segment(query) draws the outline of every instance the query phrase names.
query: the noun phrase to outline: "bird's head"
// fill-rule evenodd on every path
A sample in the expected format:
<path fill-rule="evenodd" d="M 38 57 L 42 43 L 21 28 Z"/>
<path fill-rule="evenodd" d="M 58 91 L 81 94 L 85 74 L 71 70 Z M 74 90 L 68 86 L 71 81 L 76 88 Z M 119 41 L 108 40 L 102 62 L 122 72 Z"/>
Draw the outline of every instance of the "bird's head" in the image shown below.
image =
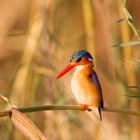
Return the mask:
<path fill-rule="evenodd" d="M 68 72 L 74 68 L 82 67 L 87 66 L 91 66 L 91 68 L 94 64 L 93 63 L 93 59 L 90 53 L 85 50 L 81 50 L 77 52 L 76 52 L 71 56 L 70 60 L 70 64 L 65 67 L 64 70 L 62 70 L 56 78 L 57 79 L 58 79 Z"/>

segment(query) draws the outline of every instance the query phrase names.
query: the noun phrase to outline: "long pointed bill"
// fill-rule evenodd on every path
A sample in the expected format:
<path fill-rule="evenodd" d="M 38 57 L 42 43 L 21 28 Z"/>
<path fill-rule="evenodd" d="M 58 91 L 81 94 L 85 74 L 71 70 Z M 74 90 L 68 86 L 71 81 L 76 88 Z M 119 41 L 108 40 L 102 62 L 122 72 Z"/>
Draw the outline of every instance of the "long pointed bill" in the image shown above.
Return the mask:
<path fill-rule="evenodd" d="M 72 64 L 74 65 L 70 64 L 66 66 L 59 74 L 56 78 L 56 80 L 63 76 L 64 75 L 76 66 L 76 64 Z"/>

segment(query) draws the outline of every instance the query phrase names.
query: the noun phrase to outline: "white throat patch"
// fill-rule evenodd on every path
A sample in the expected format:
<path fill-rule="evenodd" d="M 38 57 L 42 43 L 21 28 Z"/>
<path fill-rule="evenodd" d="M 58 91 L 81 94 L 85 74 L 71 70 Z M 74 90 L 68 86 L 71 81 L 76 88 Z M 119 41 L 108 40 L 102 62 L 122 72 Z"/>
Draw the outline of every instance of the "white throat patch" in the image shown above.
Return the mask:
<path fill-rule="evenodd" d="M 75 67 L 77 71 L 81 70 L 85 67 L 82 65 L 77 66 Z"/>

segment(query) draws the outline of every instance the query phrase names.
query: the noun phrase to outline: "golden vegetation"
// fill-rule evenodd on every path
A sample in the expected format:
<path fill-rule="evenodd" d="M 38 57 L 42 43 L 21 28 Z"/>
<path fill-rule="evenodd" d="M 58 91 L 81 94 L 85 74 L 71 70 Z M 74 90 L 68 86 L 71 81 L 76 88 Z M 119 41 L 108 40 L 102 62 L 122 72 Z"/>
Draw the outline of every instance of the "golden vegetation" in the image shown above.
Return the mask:
<path fill-rule="evenodd" d="M 138 95 L 139 90 L 138 86 L 134 89 L 130 88 L 130 86 L 139 85 L 140 81 L 139 63 L 140 63 L 139 36 L 140 19 L 139 14 L 140 2 L 135 0 L 133 1 L 128 0 L 125 6 L 122 2 L 115 1 L 83 0 L 57 0 L 53 1 L 49 0 L 13 0 L 12 2 L 8 0 L 0 2 L 0 47 L 0 90 L 2 94 L 10 99 L 12 103 L 19 107 L 25 107 L 41 105 L 54 104 L 67 105 L 76 103 L 71 93 L 70 84 L 70 78 L 72 74 L 67 74 L 61 81 L 56 81 L 55 78 L 58 73 L 66 63 L 69 63 L 69 56 L 75 51 L 81 49 L 87 49 L 94 55 L 95 67 L 99 75 L 103 90 L 103 94 L 105 106 L 116 107 L 136 110 L 139 111 L 139 100 L 124 96 L 125 94 Z M 84 140 L 89 140 L 93 139 L 100 140 L 104 139 L 106 140 L 111 139 L 116 140 L 121 139 L 126 140 L 131 139 L 135 140 L 140 138 L 139 129 L 140 131 L 139 117 L 135 117 L 108 112 L 109 113 L 103 112 L 103 119 L 102 123 L 96 123 L 85 113 L 81 111 L 48 111 L 44 112 L 38 112 L 27 115 L 47 137 L 48 139 L 55 140 L 69 140 L 73 139 Z M 0 138 L 4 140 L 26 139 L 20 131 L 17 131 L 7 116 L 6 118 L 0 118 Z M 2 99 L 0 99 L 0 109 L 2 111 L 8 108 L 7 103 Z M 127 16 L 129 15 L 126 10 L 128 10 L 134 21 L 131 23 Z M 125 19 L 121 22 L 116 24 L 116 20 L 121 18 Z M 138 42 L 136 46 L 132 45 L 133 41 L 137 41 Z M 110 47 L 115 44 L 120 44 L 116 47 Z M 16 121 L 17 114 L 13 120 Z M 127 44 L 122 47 L 122 43 Z"/>

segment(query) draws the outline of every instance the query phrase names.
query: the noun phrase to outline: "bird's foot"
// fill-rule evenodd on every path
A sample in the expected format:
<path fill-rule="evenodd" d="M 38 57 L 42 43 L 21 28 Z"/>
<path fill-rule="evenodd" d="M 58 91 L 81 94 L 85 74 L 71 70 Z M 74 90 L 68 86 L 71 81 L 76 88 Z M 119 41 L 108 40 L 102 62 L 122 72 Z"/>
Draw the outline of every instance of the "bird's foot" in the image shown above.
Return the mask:
<path fill-rule="evenodd" d="M 93 110 L 88 107 L 91 105 L 84 104 L 80 104 L 81 108 L 82 106 L 82 111 L 91 111 Z"/>

